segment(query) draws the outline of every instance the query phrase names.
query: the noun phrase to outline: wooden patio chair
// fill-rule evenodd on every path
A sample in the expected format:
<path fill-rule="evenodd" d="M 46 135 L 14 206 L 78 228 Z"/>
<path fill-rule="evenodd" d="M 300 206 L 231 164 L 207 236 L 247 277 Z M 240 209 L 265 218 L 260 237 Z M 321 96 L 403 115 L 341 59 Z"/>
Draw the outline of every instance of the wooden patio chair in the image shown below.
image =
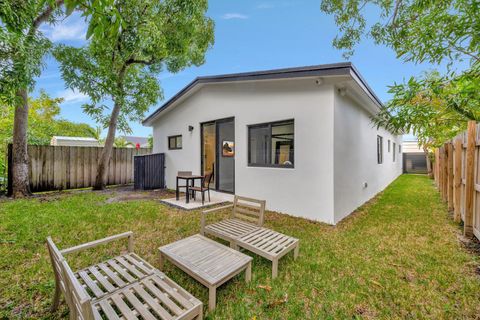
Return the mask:
<path fill-rule="evenodd" d="M 133 252 L 133 232 L 128 232 L 94 241 L 60 251 L 50 237 L 47 238 L 47 244 L 55 276 L 56 288 L 51 311 L 56 311 L 59 303 L 60 295 L 64 295 L 70 311 L 70 319 L 92 320 L 101 319 L 199 319 L 203 319 L 203 306 L 201 302 L 161 272 Z M 73 272 L 63 255 L 84 250 L 124 238 L 128 238 L 128 252 L 124 254 L 83 269 Z"/>
<path fill-rule="evenodd" d="M 212 171 L 206 174 L 203 178 L 199 187 L 195 186 L 194 187 L 190 187 L 189 190 L 191 190 L 193 198 L 196 199 L 196 192 L 201 192 L 202 196 L 202 205 L 204 205 L 205 199 L 205 192 L 209 193 L 208 194 L 208 199 L 209 203 L 211 201 L 210 194 L 210 184 L 212 179 L 214 175 L 214 171 L 212 169 Z"/>
<path fill-rule="evenodd" d="M 203 235 L 208 234 L 230 242 L 231 248 L 236 248 L 235 240 L 249 233 L 263 227 L 266 201 L 264 200 L 259 200 L 235 195 L 233 204 L 203 211 L 201 218 L 201 229 L 200 233 Z M 208 214 L 228 208 L 232 208 L 232 210 L 229 218 L 212 224 L 206 225 L 206 218 Z"/>

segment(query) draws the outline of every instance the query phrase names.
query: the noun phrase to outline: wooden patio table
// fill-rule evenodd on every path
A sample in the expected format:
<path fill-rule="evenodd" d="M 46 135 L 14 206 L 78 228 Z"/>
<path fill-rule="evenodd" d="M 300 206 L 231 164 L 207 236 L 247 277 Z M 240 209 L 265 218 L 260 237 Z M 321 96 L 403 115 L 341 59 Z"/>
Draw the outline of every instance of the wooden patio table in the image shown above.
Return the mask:
<path fill-rule="evenodd" d="M 216 305 L 216 289 L 224 283 L 245 270 L 245 281 L 248 283 L 251 279 L 251 266 L 252 258 L 240 252 L 198 234 L 161 247 L 159 248 L 160 264 L 160 270 L 163 270 L 164 257 L 168 260 L 209 289 L 209 311 L 214 310 Z"/>
<path fill-rule="evenodd" d="M 203 176 L 201 175 L 177 175 L 176 180 L 176 200 L 179 200 L 179 180 L 181 179 L 186 180 L 186 203 L 189 203 L 190 194 L 189 190 L 190 184 L 191 181 L 191 186 L 195 186 L 194 185 L 195 180 L 199 179 L 199 180 L 203 179 Z"/>

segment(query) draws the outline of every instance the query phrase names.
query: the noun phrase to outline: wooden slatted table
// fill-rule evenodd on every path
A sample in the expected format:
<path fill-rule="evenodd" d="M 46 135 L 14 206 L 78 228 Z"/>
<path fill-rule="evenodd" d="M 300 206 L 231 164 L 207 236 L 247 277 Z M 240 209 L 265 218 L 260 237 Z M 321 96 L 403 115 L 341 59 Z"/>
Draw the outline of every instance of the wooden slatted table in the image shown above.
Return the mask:
<path fill-rule="evenodd" d="M 216 305 L 216 289 L 221 285 L 235 276 L 245 270 L 245 279 L 248 283 L 251 279 L 251 264 L 252 258 L 240 252 L 207 238 L 198 234 L 158 248 L 160 255 L 160 271 L 163 267 L 164 257 L 168 260 L 209 289 L 209 310 L 214 310 Z"/>
<path fill-rule="evenodd" d="M 297 239 L 283 234 L 266 228 L 259 228 L 251 232 L 236 239 L 235 240 L 235 245 L 241 247 L 272 261 L 272 278 L 277 277 L 278 271 L 278 260 L 293 249 L 294 251 L 294 259 L 298 258 L 299 246 L 299 240 Z"/>

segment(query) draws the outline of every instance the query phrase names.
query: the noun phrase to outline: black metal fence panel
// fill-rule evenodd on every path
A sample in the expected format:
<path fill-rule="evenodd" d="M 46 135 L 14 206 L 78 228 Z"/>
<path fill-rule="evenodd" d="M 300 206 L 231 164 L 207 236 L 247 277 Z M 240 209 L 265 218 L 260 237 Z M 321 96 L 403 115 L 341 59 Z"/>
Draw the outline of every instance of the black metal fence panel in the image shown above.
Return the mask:
<path fill-rule="evenodd" d="M 142 190 L 161 189 L 165 188 L 165 153 L 155 153 L 157 154 L 143 155 L 134 157 L 134 188 L 137 189 Z"/>
<path fill-rule="evenodd" d="M 427 173 L 427 166 L 425 154 L 421 153 L 403 153 L 403 172 L 406 173 L 410 173 L 423 174 Z"/>

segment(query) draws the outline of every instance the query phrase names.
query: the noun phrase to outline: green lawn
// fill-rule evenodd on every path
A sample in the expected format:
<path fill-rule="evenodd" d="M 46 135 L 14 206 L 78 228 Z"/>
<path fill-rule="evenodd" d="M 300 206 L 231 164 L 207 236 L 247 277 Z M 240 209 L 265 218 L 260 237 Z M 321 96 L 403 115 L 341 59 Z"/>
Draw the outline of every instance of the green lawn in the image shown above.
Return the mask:
<path fill-rule="evenodd" d="M 270 212 L 266 217 L 267 226 L 281 232 L 300 238 L 300 257 L 295 262 L 290 254 L 280 261 L 278 278 L 271 281 L 271 263 L 256 256 L 253 263 L 253 281 L 246 286 L 242 275 L 218 289 L 216 312 L 205 315 L 211 319 L 364 319 L 375 318 L 388 319 L 397 318 L 462 319 L 479 317 L 480 311 L 480 277 L 475 272 L 480 263 L 478 256 L 468 252 L 457 238 L 461 233 L 459 227 L 453 223 L 433 186 L 432 181 L 423 176 L 402 176 L 375 199 L 335 227 Z M 129 230 L 136 232 L 136 252 L 155 265 L 157 247 L 198 232 L 200 215 L 198 211 L 184 212 L 162 205 L 152 200 L 139 200 L 124 202 L 106 201 L 115 194 L 85 192 L 73 194 L 18 201 L 0 201 L 0 318 L 34 318 L 55 319 L 67 317 L 68 311 L 64 304 L 56 314 L 48 313 L 54 289 L 54 279 L 45 244 L 46 236 L 51 235 L 61 248 Z M 168 275 L 206 304 L 209 291 L 167 262 L 165 271 Z M 123 243 L 118 246 L 106 246 L 90 255 L 69 256 L 72 267 L 76 268 L 117 253 L 122 247 Z"/>

